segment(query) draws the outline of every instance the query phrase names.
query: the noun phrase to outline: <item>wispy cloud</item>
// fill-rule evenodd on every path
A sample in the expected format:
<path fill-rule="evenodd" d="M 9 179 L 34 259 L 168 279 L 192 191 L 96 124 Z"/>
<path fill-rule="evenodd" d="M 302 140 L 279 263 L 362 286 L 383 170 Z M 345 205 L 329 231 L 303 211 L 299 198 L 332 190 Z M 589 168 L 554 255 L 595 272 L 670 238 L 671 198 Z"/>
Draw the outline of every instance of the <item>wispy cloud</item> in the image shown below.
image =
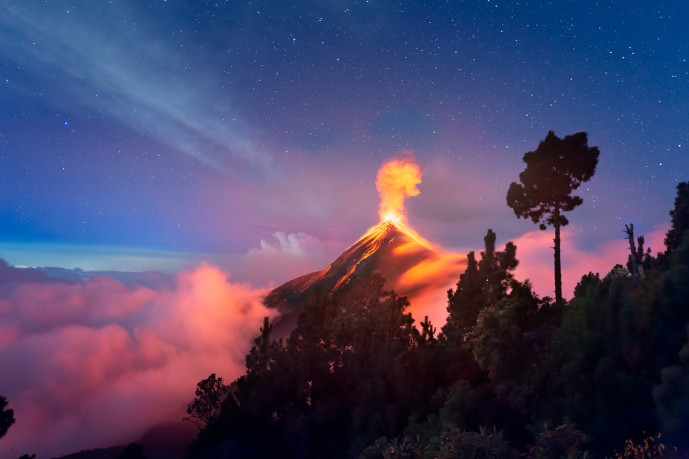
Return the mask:
<path fill-rule="evenodd" d="M 40 88 L 41 97 L 57 99 L 65 107 L 75 104 L 85 104 L 103 113 L 107 113 L 130 127 L 156 139 L 205 164 L 221 170 L 240 162 L 247 162 L 253 167 L 268 167 L 270 156 L 247 134 L 249 130 L 231 104 L 231 95 L 212 70 L 212 54 L 200 59 L 175 46 L 172 41 L 148 31 L 145 24 L 137 26 L 135 17 L 121 7 L 103 2 L 88 2 L 68 11 L 63 4 L 0 4 L 0 54 L 14 62 L 18 67 L 36 77 L 48 75 L 60 83 L 60 88 Z M 27 82 L 9 82 L 20 84 L 31 85 Z"/>

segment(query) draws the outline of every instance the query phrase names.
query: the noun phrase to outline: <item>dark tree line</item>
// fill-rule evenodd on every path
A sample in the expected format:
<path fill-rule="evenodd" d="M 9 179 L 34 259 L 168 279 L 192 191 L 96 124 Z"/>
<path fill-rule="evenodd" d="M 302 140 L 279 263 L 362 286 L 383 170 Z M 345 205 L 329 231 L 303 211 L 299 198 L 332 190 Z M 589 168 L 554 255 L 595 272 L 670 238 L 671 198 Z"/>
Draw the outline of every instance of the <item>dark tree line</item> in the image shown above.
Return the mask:
<path fill-rule="evenodd" d="M 0 438 L 2 438 L 7 432 L 10 426 L 15 422 L 14 415 L 14 410 L 6 408 L 8 404 L 7 400 L 4 396 L 0 396 Z"/>

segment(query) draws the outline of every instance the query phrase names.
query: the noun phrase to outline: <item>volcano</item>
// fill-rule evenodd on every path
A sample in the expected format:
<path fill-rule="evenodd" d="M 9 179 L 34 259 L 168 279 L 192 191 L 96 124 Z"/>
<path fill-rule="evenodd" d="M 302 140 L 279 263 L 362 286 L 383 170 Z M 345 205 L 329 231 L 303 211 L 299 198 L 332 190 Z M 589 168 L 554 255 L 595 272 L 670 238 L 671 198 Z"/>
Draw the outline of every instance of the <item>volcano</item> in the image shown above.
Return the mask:
<path fill-rule="evenodd" d="M 411 303 L 410 311 L 417 320 L 427 315 L 436 324 L 443 325 L 446 313 L 446 291 L 455 285 L 466 257 L 446 252 L 434 246 L 397 219 L 388 219 L 371 228 L 325 269 L 298 277 L 272 290 L 264 299 L 264 304 L 271 308 L 276 308 L 281 314 L 275 329 L 278 336 L 286 336 L 293 329 L 304 302 L 315 292 L 333 295 L 343 292 L 358 281 L 378 273 L 386 280 L 386 288 L 395 290 L 397 294 L 408 297 Z"/>

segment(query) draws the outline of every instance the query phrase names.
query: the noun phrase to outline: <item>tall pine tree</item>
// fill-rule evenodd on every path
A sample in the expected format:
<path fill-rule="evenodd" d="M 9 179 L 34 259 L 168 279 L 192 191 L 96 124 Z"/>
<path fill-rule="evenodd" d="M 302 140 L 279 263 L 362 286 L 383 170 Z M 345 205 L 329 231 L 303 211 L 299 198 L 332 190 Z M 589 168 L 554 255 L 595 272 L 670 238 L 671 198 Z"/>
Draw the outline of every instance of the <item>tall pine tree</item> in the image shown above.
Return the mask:
<path fill-rule="evenodd" d="M 560 139 L 550 130 L 545 139 L 539 143 L 538 149 L 525 153 L 523 160 L 526 164 L 526 169 L 519 175 L 520 183 L 512 182 L 506 195 L 507 203 L 518 217 L 531 219 L 535 223 L 540 223 L 540 229 L 544 231 L 548 225 L 555 228 L 554 249 L 555 292 L 557 304 L 562 304 L 562 291 L 560 247 L 561 243 L 560 229 L 568 224 L 568 219 L 562 214 L 572 210 L 583 203 L 582 198 L 571 193 L 593 176 L 598 161 L 599 153 L 598 147 L 587 147 L 587 133 L 581 132 Z"/>

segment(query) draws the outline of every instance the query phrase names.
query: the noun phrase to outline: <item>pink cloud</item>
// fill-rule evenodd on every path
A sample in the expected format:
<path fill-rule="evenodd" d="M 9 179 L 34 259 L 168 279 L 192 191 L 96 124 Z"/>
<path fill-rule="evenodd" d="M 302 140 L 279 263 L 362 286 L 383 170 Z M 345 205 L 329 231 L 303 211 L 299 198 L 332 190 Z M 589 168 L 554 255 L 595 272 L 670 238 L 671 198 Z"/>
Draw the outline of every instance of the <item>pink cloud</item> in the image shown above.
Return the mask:
<path fill-rule="evenodd" d="M 251 249 L 245 255 L 231 259 L 229 265 L 238 267 L 234 271 L 243 279 L 248 280 L 254 285 L 279 285 L 301 275 L 320 270 L 327 266 L 331 260 L 325 254 L 321 242 L 315 237 L 304 232 L 288 233 L 278 231 L 273 233 L 274 241 L 261 239 L 259 246 Z"/>
<path fill-rule="evenodd" d="M 245 355 L 265 315 L 274 315 L 260 303 L 265 291 L 230 282 L 227 275 L 214 266 L 203 265 L 195 270 L 179 273 L 175 289 L 156 291 L 136 286 L 128 287 L 108 278 L 100 277 L 84 283 L 27 283 L 18 285 L 0 305 L 0 328 L 3 338 L 0 342 L 0 393 L 7 398 L 17 420 L 0 443 L 0 457 L 11 457 L 36 452 L 40 456 L 57 456 L 84 449 L 109 446 L 133 441 L 156 423 L 181 419 L 187 404 L 193 399 L 196 383 L 213 372 L 230 381 L 243 373 Z"/>

